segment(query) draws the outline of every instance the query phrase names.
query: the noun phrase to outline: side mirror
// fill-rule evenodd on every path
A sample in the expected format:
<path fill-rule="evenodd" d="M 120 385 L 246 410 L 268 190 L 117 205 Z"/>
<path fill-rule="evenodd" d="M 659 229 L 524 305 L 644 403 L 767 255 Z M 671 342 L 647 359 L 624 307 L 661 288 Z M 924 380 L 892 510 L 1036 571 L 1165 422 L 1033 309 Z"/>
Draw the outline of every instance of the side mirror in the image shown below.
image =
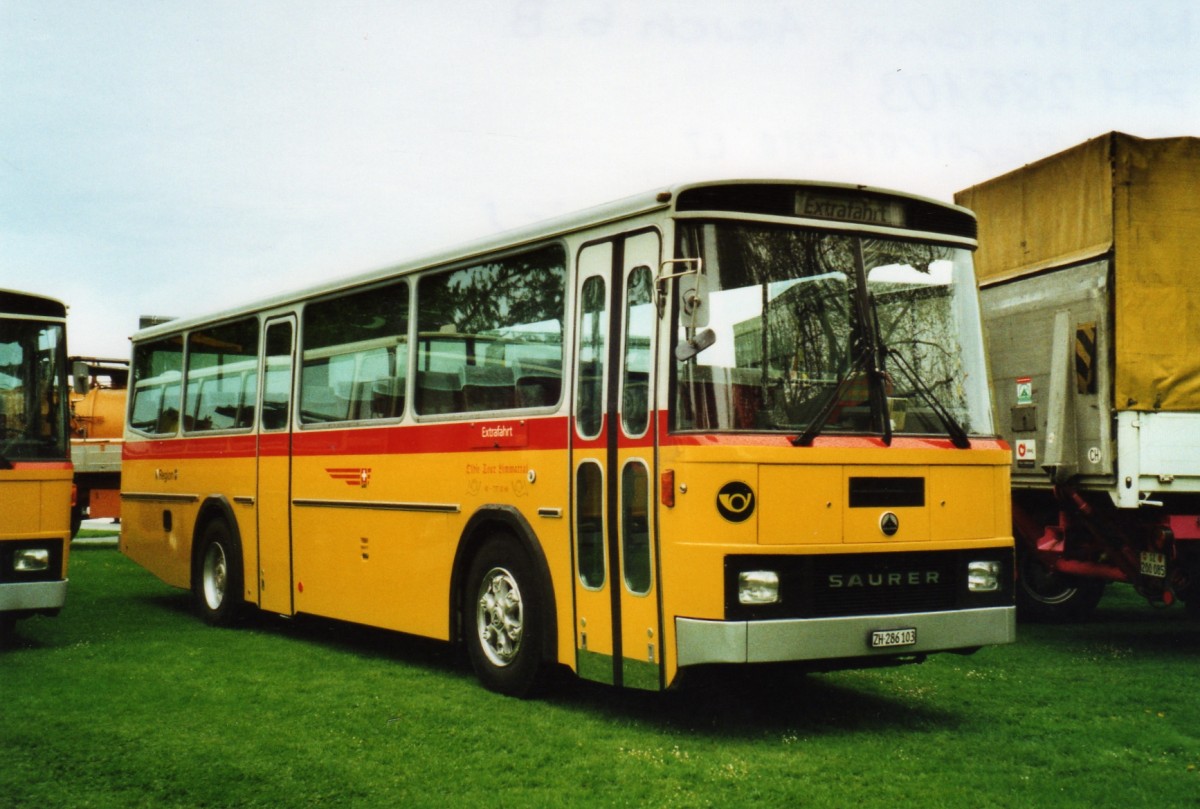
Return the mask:
<path fill-rule="evenodd" d="M 83 395 L 87 394 L 89 388 L 90 368 L 87 362 L 77 361 L 72 364 L 71 374 L 72 376 L 73 390 L 78 394 Z"/>
<path fill-rule="evenodd" d="M 705 328 L 687 340 L 679 342 L 676 346 L 675 353 L 677 360 L 684 362 L 691 359 L 716 342 L 716 333 L 711 329 Z"/>

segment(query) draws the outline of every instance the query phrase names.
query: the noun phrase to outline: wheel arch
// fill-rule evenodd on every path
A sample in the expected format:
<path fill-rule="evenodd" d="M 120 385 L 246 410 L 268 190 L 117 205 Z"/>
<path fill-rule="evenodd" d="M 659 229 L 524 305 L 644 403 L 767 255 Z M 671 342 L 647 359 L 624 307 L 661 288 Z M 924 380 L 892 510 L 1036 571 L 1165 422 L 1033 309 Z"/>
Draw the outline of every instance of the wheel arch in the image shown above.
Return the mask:
<path fill-rule="evenodd" d="M 464 622 L 462 611 L 465 581 L 472 559 L 496 531 L 503 531 L 513 536 L 526 553 L 537 575 L 537 594 L 546 614 L 542 626 L 542 659 L 551 663 L 557 662 L 557 606 L 548 561 L 534 530 L 526 518 L 513 506 L 499 504 L 483 505 L 471 515 L 461 533 L 452 569 L 449 600 L 451 640 L 456 643 L 464 639 Z"/>
<path fill-rule="evenodd" d="M 200 565 L 201 539 L 208 525 L 216 520 L 222 520 L 230 531 L 231 537 L 241 551 L 243 559 L 238 560 L 245 568 L 244 549 L 237 520 L 230 502 L 222 495 L 209 496 L 201 505 L 192 529 L 190 558 L 191 564 L 190 579 L 194 586 Z M 245 593 L 239 593 L 239 598 L 245 601 Z"/>

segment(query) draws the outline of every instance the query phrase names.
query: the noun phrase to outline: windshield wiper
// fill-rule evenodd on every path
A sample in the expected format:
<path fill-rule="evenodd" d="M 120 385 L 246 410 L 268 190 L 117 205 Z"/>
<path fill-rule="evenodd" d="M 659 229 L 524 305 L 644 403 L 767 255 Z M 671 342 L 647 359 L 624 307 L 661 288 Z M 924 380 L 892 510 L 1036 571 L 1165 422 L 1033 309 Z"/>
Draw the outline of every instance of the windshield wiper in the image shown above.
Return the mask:
<path fill-rule="evenodd" d="M 965 430 L 939 400 L 907 362 L 901 353 L 892 351 L 883 340 L 883 334 L 879 322 L 878 308 L 874 296 L 870 294 L 869 299 L 870 311 L 880 354 L 880 366 L 885 365 L 888 357 L 894 358 L 898 366 L 922 398 L 943 424 L 954 447 L 962 449 L 969 448 L 970 442 Z M 884 422 L 890 444 L 891 421 L 885 397 L 884 403 Z"/>
<path fill-rule="evenodd" d="M 852 252 L 856 285 L 854 289 L 854 304 L 857 316 L 859 351 L 852 366 L 833 391 L 823 402 L 817 416 L 799 436 L 792 440 L 793 446 L 809 446 L 823 428 L 849 381 L 865 370 L 868 387 L 868 407 L 872 424 L 879 430 L 885 445 L 891 445 L 892 429 L 888 409 L 884 384 L 886 373 L 883 360 L 887 353 L 882 344 L 875 302 L 869 290 L 861 238 L 854 240 Z"/>
<path fill-rule="evenodd" d="M 823 399 L 817 413 L 801 434 L 791 440 L 792 446 L 810 446 L 815 438 L 823 429 L 849 383 L 864 367 L 871 354 L 870 346 L 865 346 L 859 352 L 849 369 L 839 380 L 837 384 Z"/>
<path fill-rule="evenodd" d="M 926 385 L 922 379 L 915 372 L 899 352 L 893 352 L 884 347 L 884 355 L 896 360 L 895 365 L 900 368 L 918 393 L 943 424 L 952 443 L 956 448 L 965 449 L 970 447 L 970 441 L 966 431 Z"/>

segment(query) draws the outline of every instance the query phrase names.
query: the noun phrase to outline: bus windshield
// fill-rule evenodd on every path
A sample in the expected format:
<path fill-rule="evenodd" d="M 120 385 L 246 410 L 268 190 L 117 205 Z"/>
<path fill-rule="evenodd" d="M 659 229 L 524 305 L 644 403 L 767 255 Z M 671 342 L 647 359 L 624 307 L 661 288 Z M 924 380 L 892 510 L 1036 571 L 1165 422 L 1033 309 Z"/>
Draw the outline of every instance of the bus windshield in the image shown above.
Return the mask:
<path fill-rule="evenodd" d="M 678 256 L 700 259 L 708 290 L 707 323 L 690 322 L 688 312 L 678 315 L 677 342 L 708 347 L 679 353 L 674 363 L 675 430 L 772 431 L 799 434 L 798 443 L 807 443 L 818 433 L 949 435 L 965 442 L 966 435 L 990 435 L 993 431 L 971 255 L 965 248 L 908 240 L 763 224 L 719 221 L 681 224 Z"/>
<path fill-rule="evenodd" d="M 17 460 L 60 460 L 67 457 L 67 439 L 65 409 L 69 403 L 65 388 L 65 343 L 62 324 L 26 319 L 0 319 L 0 466 L 6 466 Z"/>

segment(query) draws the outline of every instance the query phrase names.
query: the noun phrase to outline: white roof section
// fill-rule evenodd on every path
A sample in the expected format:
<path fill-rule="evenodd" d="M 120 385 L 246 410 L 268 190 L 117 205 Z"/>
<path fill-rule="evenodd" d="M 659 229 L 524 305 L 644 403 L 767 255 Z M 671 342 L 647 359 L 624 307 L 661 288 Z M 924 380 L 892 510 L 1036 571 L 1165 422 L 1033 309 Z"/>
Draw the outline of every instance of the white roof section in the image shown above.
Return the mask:
<path fill-rule="evenodd" d="M 454 263 L 467 262 L 474 258 L 504 250 L 509 250 L 564 236 L 585 229 L 672 207 L 681 193 L 692 189 L 739 185 L 789 185 L 883 194 L 924 202 L 950 209 L 967 210 L 951 203 L 894 190 L 854 184 L 792 179 L 772 179 L 753 178 L 690 182 L 664 187 L 503 232 L 367 272 L 349 275 L 323 284 L 291 291 L 206 315 L 173 320 L 139 330 L 132 339 L 140 341 L 178 332 L 194 326 L 246 316 L 280 307 L 308 298 L 367 285 L 421 270 Z"/>

